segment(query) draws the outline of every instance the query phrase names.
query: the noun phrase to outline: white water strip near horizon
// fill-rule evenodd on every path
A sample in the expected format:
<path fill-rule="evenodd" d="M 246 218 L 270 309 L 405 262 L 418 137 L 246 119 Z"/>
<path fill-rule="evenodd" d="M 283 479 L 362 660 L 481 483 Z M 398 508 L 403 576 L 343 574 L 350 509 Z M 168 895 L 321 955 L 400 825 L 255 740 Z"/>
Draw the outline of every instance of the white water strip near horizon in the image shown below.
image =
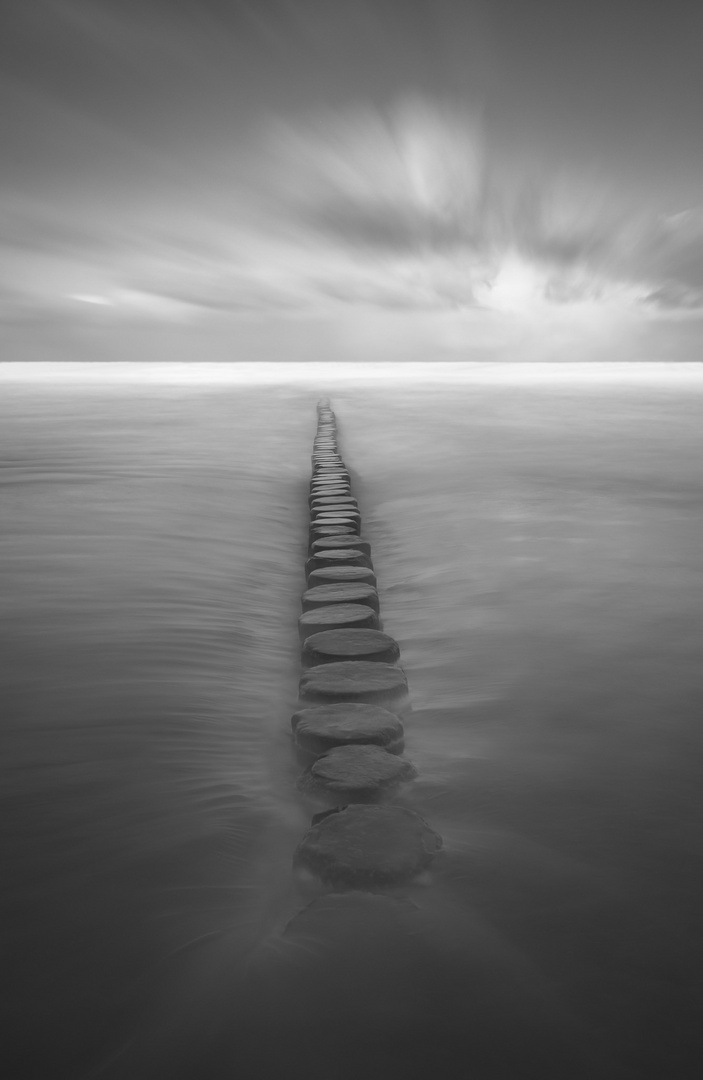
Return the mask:
<path fill-rule="evenodd" d="M 570 385 L 635 384 L 703 390 L 703 362 L 594 362 L 590 363 L 488 362 L 239 362 L 231 363 L 205 362 L 41 362 L 0 362 L 0 383 L 69 384 L 168 384 L 265 385 L 312 385 L 321 389 L 337 385 L 366 383 L 407 385 L 412 383 L 522 385 L 566 384 Z"/>

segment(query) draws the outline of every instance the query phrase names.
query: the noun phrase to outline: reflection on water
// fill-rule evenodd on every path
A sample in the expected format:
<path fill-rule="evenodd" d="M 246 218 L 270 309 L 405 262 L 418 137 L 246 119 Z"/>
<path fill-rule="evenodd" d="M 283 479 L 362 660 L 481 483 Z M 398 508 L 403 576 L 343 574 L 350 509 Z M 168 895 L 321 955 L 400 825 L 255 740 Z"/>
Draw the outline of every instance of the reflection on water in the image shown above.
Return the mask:
<path fill-rule="evenodd" d="M 0 443 L 4 619 L 3 814 L 7 946 L 4 964 L 13 991 L 10 1028 L 26 1062 L 21 1076 L 83 1079 L 305 1076 L 310 1078 L 481 1077 L 686 1077 L 694 1074 L 701 955 L 696 951 L 701 680 L 700 389 L 676 382 L 463 380 L 459 384 L 335 384 L 332 400 L 374 555 L 385 629 L 399 641 L 413 697 L 405 748 L 421 774 L 401 797 L 445 839 L 429 884 L 388 897 L 303 897 L 291 880 L 291 856 L 315 809 L 298 793 L 288 725 L 300 672 L 296 626 L 306 547 L 306 487 L 318 389 L 310 377 L 283 388 L 148 379 L 137 366 L 131 379 L 5 382 Z"/>

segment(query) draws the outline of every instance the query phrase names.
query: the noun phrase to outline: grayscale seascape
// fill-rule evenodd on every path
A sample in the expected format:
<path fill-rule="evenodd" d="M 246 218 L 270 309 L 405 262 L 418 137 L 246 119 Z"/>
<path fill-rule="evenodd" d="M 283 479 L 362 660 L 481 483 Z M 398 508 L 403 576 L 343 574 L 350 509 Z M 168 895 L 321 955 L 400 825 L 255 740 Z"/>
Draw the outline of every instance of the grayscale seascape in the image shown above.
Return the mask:
<path fill-rule="evenodd" d="M 23 1054 L 22 1078 L 140 1080 L 423 1078 L 684 1078 L 699 1053 L 703 575 L 701 456 L 703 385 L 698 366 L 589 375 L 518 367 L 495 379 L 465 364 L 460 378 L 408 377 L 401 365 L 370 381 L 311 365 L 300 378 L 239 381 L 214 367 L 186 377 L 136 364 L 120 372 L 58 367 L 51 378 L 3 374 L 1 400 L 3 658 L 2 807 L 7 984 L 5 1054 Z M 296 627 L 304 581 L 310 452 L 319 393 L 329 393 L 374 556 L 384 629 L 399 642 L 413 702 L 406 724 L 406 753 L 420 774 L 401 798 L 443 836 L 444 846 L 425 883 L 397 891 L 406 906 L 321 914 L 284 932 L 308 902 L 291 875 L 291 856 L 314 811 L 295 788 L 299 770 L 289 736 L 301 663 Z"/>

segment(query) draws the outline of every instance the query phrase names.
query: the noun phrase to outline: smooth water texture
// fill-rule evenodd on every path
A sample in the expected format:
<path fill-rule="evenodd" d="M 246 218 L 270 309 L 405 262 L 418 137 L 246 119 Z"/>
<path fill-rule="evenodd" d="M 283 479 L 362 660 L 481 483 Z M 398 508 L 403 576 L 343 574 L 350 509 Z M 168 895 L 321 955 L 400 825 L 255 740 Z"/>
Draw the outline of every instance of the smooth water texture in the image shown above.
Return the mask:
<path fill-rule="evenodd" d="M 23 1060 L 18 1076 L 81 1080 L 307 1077 L 311 1080 L 423 1078 L 682 1078 L 696 1075 L 700 1005 L 701 685 L 703 546 L 701 542 L 703 382 L 697 369 L 612 373 L 458 368 L 437 378 L 398 367 L 373 380 L 320 365 L 257 380 L 220 369 L 125 367 L 2 374 L 3 785 L 5 974 L 11 995 L 5 1052 Z M 299 795 L 289 724 L 301 671 L 297 627 L 307 541 L 307 488 L 317 397 L 329 392 L 377 571 L 384 630 L 398 640 L 412 695 L 405 751 L 420 773 L 398 800 L 419 812 L 445 841 L 427 882 L 398 891 L 396 904 L 319 902 L 296 919 L 314 896 L 292 878 L 291 857 L 317 807 Z"/>

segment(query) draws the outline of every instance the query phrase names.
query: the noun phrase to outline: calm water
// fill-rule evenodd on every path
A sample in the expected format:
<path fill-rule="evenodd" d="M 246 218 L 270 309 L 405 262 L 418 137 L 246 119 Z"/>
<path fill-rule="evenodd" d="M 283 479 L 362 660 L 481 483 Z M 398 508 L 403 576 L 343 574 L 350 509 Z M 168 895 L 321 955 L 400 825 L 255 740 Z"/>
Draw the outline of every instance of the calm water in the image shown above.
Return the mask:
<path fill-rule="evenodd" d="M 521 370 L 495 379 L 467 369 L 461 378 L 372 380 L 296 371 L 297 383 L 261 386 L 208 369 L 188 374 L 135 367 L 2 377 L 0 450 L 3 535 L 3 921 L 10 1022 L 3 1052 L 23 1059 L 17 1077 L 126 1080 L 306 1077 L 310 1080 L 425 1078 L 684 1078 L 696 1075 L 701 1004 L 700 900 L 703 600 L 702 481 L 703 379 L 697 377 L 558 377 Z M 307 903 L 291 879 L 291 855 L 316 808 L 299 797 L 288 728 L 300 673 L 296 625 L 306 549 L 306 495 L 317 397 L 330 393 L 377 570 L 385 630 L 399 640 L 413 698 L 405 751 L 421 773 L 403 799 L 445 837 L 430 883 L 360 907 L 325 901 L 296 918 Z"/>

